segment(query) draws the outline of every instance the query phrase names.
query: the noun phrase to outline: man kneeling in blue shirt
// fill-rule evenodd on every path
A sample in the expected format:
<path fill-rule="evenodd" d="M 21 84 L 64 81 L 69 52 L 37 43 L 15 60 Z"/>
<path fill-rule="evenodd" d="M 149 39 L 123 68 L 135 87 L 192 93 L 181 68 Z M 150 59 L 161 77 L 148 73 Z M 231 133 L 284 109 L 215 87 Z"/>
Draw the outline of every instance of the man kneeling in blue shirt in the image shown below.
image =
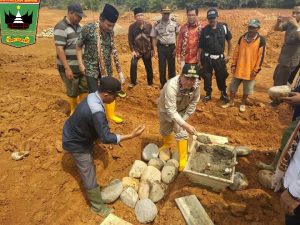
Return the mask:
<path fill-rule="evenodd" d="M 97 185 L 95 166 L 93 160 L 92 151 L 94 146 L 94 142 L 99 138 L 102 143 L 107 144 L 118 144 L 122 141 L 134 138 L 142 134 L 145 128 L 144 126 L 140 126 L 134 129 L 130 134 L 122 135 L 111 133 L 105 113 L 105 104 L 109 104 L 113 102 L 118 94 L 121 90 L 121 83 L 116 79 L 112 77 L 105 77 L 100 80 L 100 84 L 97 92 L 89 94 L 77 107 L 75 111 L 70 118 L 68 118 L 64 125 L 63 130 L 62 145 L 65 151 L 69 152 L 72 156 L 78 169 L 86 190 L 88 199 L 90 202 L 92 210 L 101 216 L 105 217 L 112 211 L 103 203 L 98 183 Z"/>

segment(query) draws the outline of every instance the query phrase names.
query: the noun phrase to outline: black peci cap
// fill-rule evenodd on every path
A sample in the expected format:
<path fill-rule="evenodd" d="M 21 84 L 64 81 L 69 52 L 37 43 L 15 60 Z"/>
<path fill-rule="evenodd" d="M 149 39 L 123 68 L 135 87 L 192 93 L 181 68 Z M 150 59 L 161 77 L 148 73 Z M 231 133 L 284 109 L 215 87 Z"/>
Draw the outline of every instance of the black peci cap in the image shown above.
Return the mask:
<path fill-rule="evenodd" d="M 134 15 L 136 15 L 142 13 L 143 13 L 143 9 L 140 7 L 138 7 L 133 10 L 134 11 Z"/>
<path fill-rule="evenodd" d="M 100 17 L 102 17 L 102 18 L 107 20 L 112 23 L 116 23 L 117 19 L 118 21 L 119 13 L 115 7 L 109 4 L 105 4 L 105 5 L 101 14 L 100 13 Z"/>

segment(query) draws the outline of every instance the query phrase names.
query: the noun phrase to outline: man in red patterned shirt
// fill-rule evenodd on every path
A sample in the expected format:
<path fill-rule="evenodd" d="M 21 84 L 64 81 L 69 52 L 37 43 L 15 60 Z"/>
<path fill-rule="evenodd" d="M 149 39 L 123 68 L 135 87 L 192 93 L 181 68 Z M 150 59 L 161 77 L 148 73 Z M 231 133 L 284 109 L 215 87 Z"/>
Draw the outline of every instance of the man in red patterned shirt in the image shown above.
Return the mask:
<path fill-rule="evenodd" d="M 177 48 L 176 52 L 178 64 L 181 65 L 181 69 L 185 64 L 197 64 L 199 60 L 198 55 L 198 48 L 201 29 L 201 25 L 198 20 L 198 8 L 197 8 L 193 6 L 187 8 L 187 16 L 188 22 L 182 26 L 181 26 L 177 42 Z"/>

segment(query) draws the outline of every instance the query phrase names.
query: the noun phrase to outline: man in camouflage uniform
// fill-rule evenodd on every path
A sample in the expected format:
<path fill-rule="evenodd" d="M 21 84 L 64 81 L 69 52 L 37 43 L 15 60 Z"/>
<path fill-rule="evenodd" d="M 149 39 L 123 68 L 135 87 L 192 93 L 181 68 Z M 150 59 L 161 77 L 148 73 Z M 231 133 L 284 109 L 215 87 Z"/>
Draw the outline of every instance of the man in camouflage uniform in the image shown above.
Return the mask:
<path fill-rule="evenodd" d="M 106 4 L 101 14 L 97 23 L 89 23 L 82 27 L 82 31 L 78 39 L 77 44 L 77 55 L 79 67 L 81 72 L 85 73 L 90 94 L 91 93 L 97 91 L 98 85 L 98 79 L 105 76 L 112 76 L 113 72 L 111 59 L 111 55 L 113 55 L 121 83 L 124 83 L 125 80 L 119 64 L 117 54 L 114 43 L 114 36 L 113 29 L 118 18 L 119 14 L 117 10 L 113 6 Z M 115 115 L 115 102 L 106 105 L 106 109 L 107 117 L 117 123 L 120 123 L 124 121 Z M 82 58 L 82 49 L 84 45 L 84 61 Z M 125 97 L 126 94 L 123 92 L 118 96 Z"/>
<path fill-rule="evenodd" d="M 162 89 L 167 80 L 166 77 L 166 67 L 168 63 L 168 75 L 169 79 L 175 77 L 175 70 L 176 42 L 176 38 L 179 32 L 179 25 L 176 21 L 174 17 L 170 17 L 171 9 L 169 6 L 166 6 L 161 9 L 162 18 L 155 23 L 153 27 L 150 35 L 153 39 L 152 38 L 152 43 L 154 51 L 154 56 L 156 59 L 158 54 L 159 70 L 161 87 Z"/>

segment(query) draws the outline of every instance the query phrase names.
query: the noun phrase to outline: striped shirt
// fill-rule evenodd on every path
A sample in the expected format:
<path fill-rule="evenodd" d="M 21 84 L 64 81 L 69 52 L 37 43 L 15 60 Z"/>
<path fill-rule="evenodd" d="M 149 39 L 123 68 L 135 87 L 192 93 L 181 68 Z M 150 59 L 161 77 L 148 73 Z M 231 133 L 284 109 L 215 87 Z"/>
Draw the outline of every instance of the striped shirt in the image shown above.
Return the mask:
<path fill-rule="evenodd" d="M 55 45 L 58 46 L 63 46 L 67 61 L 73 73 L 78 73 L 80 72 L 77 60 L 76 51 L 76 43 L 78 38 L 81 31 L 81 26 L 79 25 L 73 25 L 68 21 L 67 17 L 63 17 L 65 18 L 55 25 L 54 30 L 54 35 Z M 64 71 L 64 67 L 62 62 L 57 55 L 57 65 L 58 69 Z"/>

